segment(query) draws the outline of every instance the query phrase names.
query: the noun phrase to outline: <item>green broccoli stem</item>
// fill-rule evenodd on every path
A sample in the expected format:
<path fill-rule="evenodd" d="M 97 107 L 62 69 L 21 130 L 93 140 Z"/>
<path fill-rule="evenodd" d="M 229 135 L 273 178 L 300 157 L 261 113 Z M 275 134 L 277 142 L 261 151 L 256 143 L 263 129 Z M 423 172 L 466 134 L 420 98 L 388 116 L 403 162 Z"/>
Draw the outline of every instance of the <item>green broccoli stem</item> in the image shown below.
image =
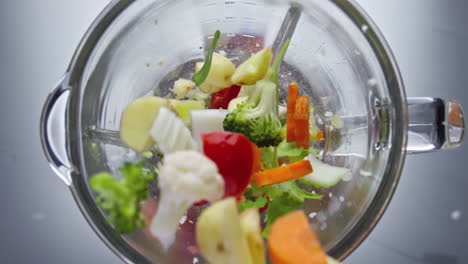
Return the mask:
<path fill-rule="evenodd" d="M 276 168 L 279 167 L 278 156 L 278 147 L 274 147 L 274 158 L 273 165 L 274 167 L 272 168 Z"/>
<path fill-rule="evenodd" d="M 257 83 L 258 86 L 255 92 L 249 99 L 249 104 L 258 100 L 258 102 L 254 108 L 248 113 L 246 115 L 247 118 L 252 119 L 264 115 L 268 113 L 272 113 L 278 116 L 278 103 L 276 91 L 276 85 L 269 81 L 261 81 Z"/>

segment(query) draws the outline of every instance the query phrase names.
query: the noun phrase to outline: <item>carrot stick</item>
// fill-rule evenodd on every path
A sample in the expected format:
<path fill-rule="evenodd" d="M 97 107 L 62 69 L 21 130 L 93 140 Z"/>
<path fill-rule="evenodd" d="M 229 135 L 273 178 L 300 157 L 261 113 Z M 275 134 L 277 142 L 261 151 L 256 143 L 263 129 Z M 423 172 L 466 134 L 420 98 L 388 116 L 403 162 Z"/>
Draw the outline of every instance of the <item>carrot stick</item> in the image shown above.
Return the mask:
<path fill-rule="evenodd" d="M 297 99 L 295 111 L 294 116 L 295 122 L 295 126 L 296 144 L 300 147 L 309 148 L 310 143 L 309 120 L 310 115 L 309 96 L 299 96 Z"/>
<path fill-rule="evenodd" d="M 325 253 L 321 246 L 320 242 L 317 236 L 310 226 L 307 218 L 303 211 L 294 211 L 279 218 L 272 224 L 269 231 L 268 242 L 270 258 L 274 264 L 326 264 L 327 262 Z"/>
<path fill-rule="evenodd" d="M 295 141 L 295 125 L 294 114 L 296 106 L 296 103 L 298 96 L 299 85 L 295 82 L 293 82 L 289 85 L 288 92 L 287 114 L 287 122 L 286 120 L 287 131 L 286 136 L 287 142 L 291 142 Z"/>
<path fill-rule="evenodd" d="M 311 164 L 308 160 L 303 160 L 301 161 L 295 162 L 288 165 L 275 168 L 255 173 L 253 176 L 255 182 L 257 186 L 265 186 L 279 183 L 294 180 L 305 176 L 313 172 Z"/>
<path fill-rule="evenodd" d="M 321 141 L 325 139 L 324 136 L 324 134 L 322 130 L 320 129 L 319 129 L 316 135 L 316 139 L 319 141 Z"/>
<path fill-rule="evenodd" d="M 257 172 L 261 170 L 261 152 L 257 145 L 251 142 L 253 154 L 253 159 L 252 174 Z"/>

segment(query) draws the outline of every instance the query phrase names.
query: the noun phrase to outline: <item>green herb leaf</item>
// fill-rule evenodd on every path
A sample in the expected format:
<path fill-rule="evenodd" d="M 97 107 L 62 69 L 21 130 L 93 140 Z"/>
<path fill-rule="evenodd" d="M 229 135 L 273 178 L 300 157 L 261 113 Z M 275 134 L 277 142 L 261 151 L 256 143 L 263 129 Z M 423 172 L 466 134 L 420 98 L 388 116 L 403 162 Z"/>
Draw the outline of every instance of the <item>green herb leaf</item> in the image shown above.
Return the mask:
<path fill-rule="evenodd" d="M 212 62 L 212 58 L 214 51 L 215 50 L 219 39 L 221 34 L 219 30 L 217 30 L 214 35 L 211 46 L 209 50 L 205 60 L 203 66 L 200 71 L 196 73 L 193 77 L 193 81 L 199 86 L 205 81 L 208 76 L 211 66 Z"/>
<path fill-rule="evenodd" d="M 280 196 L 273 199 L 270 203 L 266 213 L 266 226 L 263 232 L 263 236 L 267 239 L 268 233 L 272 223 L 278 218 L 286 214 L 295 210 L 302 205 L 302 203 L 290 198 L 285 192 L 284 194 Z"/>
<path fill-rule="evenodd" d="M 156 176 L 147 169 L 142 161 L 138 163 L 127 163 L 119 169 L 123 173 L 124 179 L 120 180 L 108 173 L 99 173 L 93 176 L 90 180 L 90 186 L 97 194 L 96 202 L 107 214 L 107 219 L 114 227 L 116 232 L 120 234 L 135 232 L 137 228 L 143 227 L 144 219 L 141 213 L 140 208 L 141 202 L 147 199 L 149 195 L 148 185 Z"/>
<path fill-rule="evenodd" d="M 263 234 L 265 237 L 268 233 L 268 230 L 270 225 L 279 217 L 285 214 L 298 209 L 303 205 L 306 199 L 321 199 L 323 195 L 311 193 L 303 189 L 294 181 L 290 181 L 288 182 L 284 182 L 279 184 L 275 184 L 270 186 L 260 187 L 253 185 L 249 188 L 249 193 L 263 194 L 270 198 L 270 203 L 268 207 L 266 212 L 267 218 L 267 224 Z"/>
<path fill-rule="evenodd" d="M 301 147 L 298 147 L 295 142 L 289 142 L 283 141 L 278 147 L 278 153 L 277 151 L 278 158 L 287 158 L 289 162 L 294 162 L 302 160 L 306 157 L 311 153 L 315 153 L 314 154 L 319 152 L 320 151 L 314 148 L 305 149 Z"/>
<path fill-rule="evenodd" d="M 240 203 L 239 204 L 239 208 L 240 212 L 242 212 L 248 209 L 254 208 L 257 209 L 263 208 L 268 202 L 268 199 L 262 196 L 258 197 L 252 197 Z"/>

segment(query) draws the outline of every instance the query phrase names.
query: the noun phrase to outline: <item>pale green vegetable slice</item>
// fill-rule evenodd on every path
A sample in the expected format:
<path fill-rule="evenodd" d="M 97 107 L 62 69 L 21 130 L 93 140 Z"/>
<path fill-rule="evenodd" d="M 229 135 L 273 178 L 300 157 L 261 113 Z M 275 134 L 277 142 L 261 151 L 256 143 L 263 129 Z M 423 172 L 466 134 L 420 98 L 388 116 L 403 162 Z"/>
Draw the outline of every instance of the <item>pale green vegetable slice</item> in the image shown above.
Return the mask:
<path fill-rule="evenodd" d="M 346 176 L 350 173 L 350 169 L 338 167 L 327 164 L 317 159 L 314 154 L 310 154 L 308 158 L 312 165 L 313 171 L 312 173 L 300 179 L 302 183 L 316 187 L 332 187 L 338 183 Z"/>
<path fill-rule="evenodd" d="M 250 254 L 254 264 L 266 264 L 265 246 L 262 234 L 262 229 L 260 225 L 260 215 L 257 208 L 254 209 L 249 209 L 241 213 L 240 217 L 241 219 L 241 227 L 243 235 L 247 242 L 249 248 Z"/>
<path fill-rule="evenodd" d="M 235 66 L 229 59 L 218 53 L 213 53 L 212 62 L 210 70 L 207 77 L 204 82 L 199 85 L 200 90 L 206 93 L 213 93 L 228 87 L 232 86 L 231 77 L 235 70 Z M 195 72 L 198 73 L 203 67 L 204 63 L 199 61 L 195 66 Z"/>
<path fill-rule="evenodd" d="M 171 109 L 175 110 L 175 111 L 180 119 L 181 118 L 187 126 L 191 126 L 191 117 L 190 112 L 193 110 L 198 110 L 205 109 L 206 107 L 205 103 L 202 101 L 196 101 L 188 100 L 182 101 L 174 100 L 170 100 L 170 105 Z"/>
<path fill-rule="evenodd" d="M 250 57 L 250 58 L 239 66 L 234 73 L 231 78 L 232 82 L 238 85 L 253 85 L 258 81 L 264 78 L 264 77 L 268 71 L 273 56 L 270 48 L 266 48 Z"/>
<path fill-rule="evenodd" d="M 248 244 L 243 235 L 240 222 L 240 217 L 238 211 L 236 202 L 234 198 L 230 198 L 216 202 L 206 209 L 200 216 L 196 225 L 196 238 L 200 251 L 206 260 L 211 264 L 254 264 L 250 255 Z"/>
<path fill-rule="evenodd" d="M 159 112 L 161 106 L 167 106 L 169 100 L 158 97 L 142 97 L 130 103 L 124 111 L 121 118 L 120 125 L 120 137 L 124 143 L 137 152 L 143 152 L 149 149 L 154 143 L 153 139 L 151 137 L 149 132 L 155 119 Z"/>

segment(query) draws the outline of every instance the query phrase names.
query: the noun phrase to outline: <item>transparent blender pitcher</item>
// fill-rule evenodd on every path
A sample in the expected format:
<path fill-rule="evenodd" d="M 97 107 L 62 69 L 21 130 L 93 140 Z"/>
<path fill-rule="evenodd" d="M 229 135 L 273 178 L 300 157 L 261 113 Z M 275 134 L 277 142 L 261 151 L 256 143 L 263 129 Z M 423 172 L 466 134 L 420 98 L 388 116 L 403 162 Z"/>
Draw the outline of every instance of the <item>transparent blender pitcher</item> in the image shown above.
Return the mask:
<path fill-rule="evenodd" d="M 118 167 L 127 161 L 144 160 L 142 156 L 123 145 L 118 136 L 120 117 L 129 102 L 146 95 L 169 96 L 173 82 L 179 78 L 192 78 L 195 62 L 203 60 L 214 32 L 219 29 L 222 33 L 217 51 L 223 53 L 237 65 L 256 52 L 266 47 L 272 47 L 275 57 L 286 40 L 292 40 L 280 69 L 281 99 L 285 100 L 287 84 L 293 81 L 299 82 L 300 94 L 311 96 L 318 124 L 325 132 L 325 140 L 318 145 L 324 161 L 337 166 L 349 168 L 352 173 L 335 187 L 314 190 L 326 196 L 320 200 L 307 201 L 303 207 L 328 253 L 341 260 L 353 251 L 369 233 L 381 217 L 391 198 L 400 176 L 406 152 L 422 152 L 453 147 L 463 143 L 464 121 L 461 107 L 454 101 L 435 98 L 406 98 L 404 87 L 397 65 L 383 37 L 369 17 L 351 0 L 258 1 L 250 0 L 228 1 L 206 0 L 113 0 L 95 22 L 82 41 L 60 85 L 49 97 L 44 108 L 41 131 L 44 150 L 52 166 L 70 188 L 85 216 L 98 235 L 127 263 L 205 263 L 197 251 L 182 242 L 167 253 L 163 252 L 156 241 L 149 236 L 147 230 L 141 230 L 132 235 L 118 236 L 94 202 L 95 195 L 88 187 L 89 176 L 106 170 L 119 176 Z M 178 237 L 193 241 L 194 223 L 181 226 Z M 192 209 L 188 213 L 195 220 L 199 209 Z M 152 192 L 157 200 L 158 190 L 153 185 Z M 339 126 L 332 121 L 337 117 L 341 120 Z"/>

